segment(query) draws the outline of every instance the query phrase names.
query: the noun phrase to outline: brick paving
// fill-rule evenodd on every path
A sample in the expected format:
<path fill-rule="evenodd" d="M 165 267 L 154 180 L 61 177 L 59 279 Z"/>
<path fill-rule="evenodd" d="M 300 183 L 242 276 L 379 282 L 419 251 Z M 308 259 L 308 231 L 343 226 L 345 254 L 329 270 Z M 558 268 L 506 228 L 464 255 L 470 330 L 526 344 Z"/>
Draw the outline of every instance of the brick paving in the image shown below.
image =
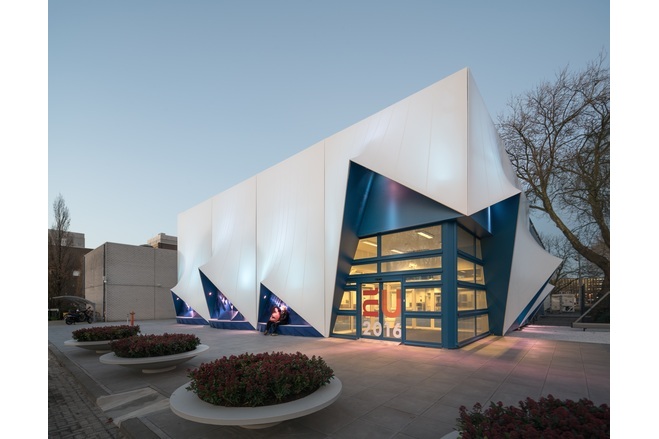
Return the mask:
<path fill-rule="evenodd" d="M 103 412 L 89 396 L 75 378 L 58 360 L 49 349 L 48 354 L 48 438 L 55 439 L 124 439 L 117 426 L 113 424 L 111 420 L 106 417 Z"/>

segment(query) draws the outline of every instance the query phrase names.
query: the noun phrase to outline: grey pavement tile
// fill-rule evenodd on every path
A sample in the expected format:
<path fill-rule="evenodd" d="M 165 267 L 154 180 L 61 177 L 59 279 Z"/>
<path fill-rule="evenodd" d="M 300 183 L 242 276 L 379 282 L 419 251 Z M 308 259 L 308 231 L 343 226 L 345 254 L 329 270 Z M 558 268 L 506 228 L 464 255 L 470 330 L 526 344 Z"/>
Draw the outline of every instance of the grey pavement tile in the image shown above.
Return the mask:
<path fill-rule="evenodd" d="M 365 402 L 375 403 L 376 405 L 383 404 L 398 395 L 399 391 L 393 391 L 385 389 L 378 387 L 369 387 L 362 391 L 354 394 L 352 397 L 354 399 Z"/>
<path fill-rule="evenodd" d="M 440 401 L 440 402 L 434 404 L 419 417 L 424 418 L 428 418 L 434 422 L 441 423 L 450 424 L 454 425 L 456 420 L 459 416 L 459 405 L 458 407 L 447 405 Z M 464 405 L 469 408 L 474 405 L 473 403 L 467 404 L 466 402 Z"/>
<path fill-rule="evenodd" d="M 360 416 L 356 413 L 362 414 L 351 409 L 351 406 L 343 404 L 338 401 L 322 410 L 295 420 L 296 424 L 304 426 L 312 430 L 325 434 L 330 435 L 350 423 L 356 420 Z"/>
<path fill-rule="evenodd" d="M 372 422 L 378 425 L 397 431 L 399 430 L 416 418 L 416 415 L 410 412 L 404 411 L 384 405 L 376 408 L 361 417 L 361 419 Z"/>
<path fill-rule="evenodd" d="M 399 395 L 397 397 L 393 398 L 385 403 L 384 406 L 416 415 L 419 415 L 426 411 L 434 402 L 437 398 L 436 394 L 433 399 L 424 399 L 416 395 L 405 396 Z"/>
<path fill-rule="evenodd" d="M 410 437 L 417 439 L 439 439 L 443 436 L 454 431 L 456 426 L 455 422 L 442 422 L 424 417 L 420 417 L 415 419 L 407 425 L 401 430 L 402 433 Z"/>
<path fill-rule="evenodd" d="M 397 431 L 363 419 L 358 419 L 335 432 L 332 436 L 333 438 L 342 439 L 367 439 L 380 438 L 385 439 L 394 437 Z"/>

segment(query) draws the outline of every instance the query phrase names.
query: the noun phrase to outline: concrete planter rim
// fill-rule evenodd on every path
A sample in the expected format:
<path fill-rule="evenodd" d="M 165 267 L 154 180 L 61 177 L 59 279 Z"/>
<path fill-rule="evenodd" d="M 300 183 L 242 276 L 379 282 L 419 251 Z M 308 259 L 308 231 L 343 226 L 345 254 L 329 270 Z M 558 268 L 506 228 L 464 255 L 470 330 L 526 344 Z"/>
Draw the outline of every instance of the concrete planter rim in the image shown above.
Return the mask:
<path fill-rule="evenodd" d="M 226 407 L 214 405 L 201 400 L 193 391 L 185 389 L 191 382 L 185 384 L 174 391 L 170 398 L 170 409 L 178 416 L 194 422 L 215 425 L 238 426 L 250 429 L 257 429 L 270 427 L 287 420 L 304 416 L 320 410 L 328 406 L 338 399 L 342 390 L 342 383 L 335 375 L 329 383 L 321 387 L 313 393 L 303 398 L 285 403 L 258 407 Z"/>
<path fill-rule="evenodd" d="M 200 344 L 194 350 L 182 353 L 169 355 L 137 358 L 129 358 L 119 357 L 113 352 L 102 355 L 99 359 L 101 363 L 105 364 L 120 365 L 128 368 L 139 369 L 146 373 L 157 373 L 172 370 L 178 365 L 208 350 L 209 345 Z"/>
<path fill-rule="evenodd" d="M 99 353 L 111 352 L 110 343 L 116 340 L 109 340 L 87 341 L 77 341 L 72 339 L 68 340 L 63 343 L 67 346 L 72 346 L 81 348 L 89 350 L 93 350 Z"/>

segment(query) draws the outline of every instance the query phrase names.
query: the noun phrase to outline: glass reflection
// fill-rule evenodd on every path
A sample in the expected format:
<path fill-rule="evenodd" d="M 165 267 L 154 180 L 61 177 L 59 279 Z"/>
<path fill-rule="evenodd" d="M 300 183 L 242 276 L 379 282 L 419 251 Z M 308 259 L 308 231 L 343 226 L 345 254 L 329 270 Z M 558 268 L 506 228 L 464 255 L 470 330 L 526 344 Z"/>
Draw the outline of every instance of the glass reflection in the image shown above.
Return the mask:
<path fill-rule="evenodd" d="M 351 335 L 355 336 L 357 334 L 356 327 L 356 316 L 339 315 L 336 319 L 333 332 L 334 334 L 347 335 Z"/>
<path fill-rule="evenodd" d="M 351 275 L 370 274 L 377 273 L 377 263 L 372 263 L 374 264 L 368 264 L 354 265 L 352 266 L 349 274 Z"/>
<path fill-rule="evenodd" d="M 458 258 L 457 271 L 457 280 L 460 281 L 479 284 L 484 285 L 485 283 L 483 267 L 482 265 L 460 258 Z"/>
<path fill-rule="evenodd" d="M 406 325 L 406 333 L 405 331 L 406 341 L 429 343 L 442 343 L 442 337 L 441 318 L 427 318 L 409 317 L 405 319 Z"/>
<path fill-rule="evenodd" d="M 356 291 L 352 290 L 347 290 L 349 291 L 344 291 L 340 305 L 339 309 L 344 310 L 356 310 Z"/>
<path fill-rule="evenodd" d="M 475 317 L 464 317 L 458 319 L 458 342 L 461 342 L 471 338 L 475 337 L 476 334 L 475 329 Z"/>
<path fill-rule="evenodd" d="M 426 311 L 437 312 L 441 312 L 441 288 L 437 287 L 432 287 L 428 288 L 406 288 L 405 292 L 406 298 L 406 311 L 416 311 L 421 312 Z"/>
<path fill-rule="evenodd" d="M 381 265 L 381 272 L 385 272 L 406 271 L 417 270 L 434 269 L 441 268 L 442 259 L 440 255 L 436 257 L 422 258 L 401 260 L 382 262 Z"/>
<path fill-rule="evenodd" d="M 462 311 L 473 310 L 475 309 L 475 291 L 471 289 L 462 288 L 458 288 L 458 311 Z"/>
<path fill-rule="evenodd" d="M 441 224 L 429 227 L 384 235 L 381 236 L 382 251 L 381 256 L 397 255 L 423 251 L 438 250 L 442 248 L 441 233 Z"/>
<path fill-rule="evenodd" d="M 368 238 L 364 238 L 359 240 L 357 248 L 354 257 L 355 260 L 369 258 L 373 258 L 378 256 L 377 252 L 378 248 L 377 241 L 377 237 L 370 237 Z"/>

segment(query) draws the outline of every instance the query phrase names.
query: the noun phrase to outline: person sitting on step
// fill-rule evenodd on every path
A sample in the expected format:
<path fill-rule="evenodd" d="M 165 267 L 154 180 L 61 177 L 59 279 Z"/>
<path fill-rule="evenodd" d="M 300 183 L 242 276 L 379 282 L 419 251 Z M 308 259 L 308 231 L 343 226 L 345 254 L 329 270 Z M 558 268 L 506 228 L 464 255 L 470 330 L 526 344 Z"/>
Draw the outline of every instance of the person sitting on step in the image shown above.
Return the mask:
<path fill-rule="evenodd" d="M 281 311 L 280 316 L 277 322 L 275 322 L 272 326 L 272 330 L 271 335 L 274 336 L 278 335 L 277 330 L 278 326 L 281 324 L 286 324 L 288 323 L 289 315 L 286 304 L 281 306 Z"/>
<path fill-rule="evenodd" d="M 273 330 L 272 328 L 274 324 L 276 324 L 279 320 L 281 315 L 281 311 L 279 307 L 275 306 L 272 311 L 269 319 L 267 323 L 266 322 L 266 327 L 264 333 L 264 335 L 266 335 Z"/>

